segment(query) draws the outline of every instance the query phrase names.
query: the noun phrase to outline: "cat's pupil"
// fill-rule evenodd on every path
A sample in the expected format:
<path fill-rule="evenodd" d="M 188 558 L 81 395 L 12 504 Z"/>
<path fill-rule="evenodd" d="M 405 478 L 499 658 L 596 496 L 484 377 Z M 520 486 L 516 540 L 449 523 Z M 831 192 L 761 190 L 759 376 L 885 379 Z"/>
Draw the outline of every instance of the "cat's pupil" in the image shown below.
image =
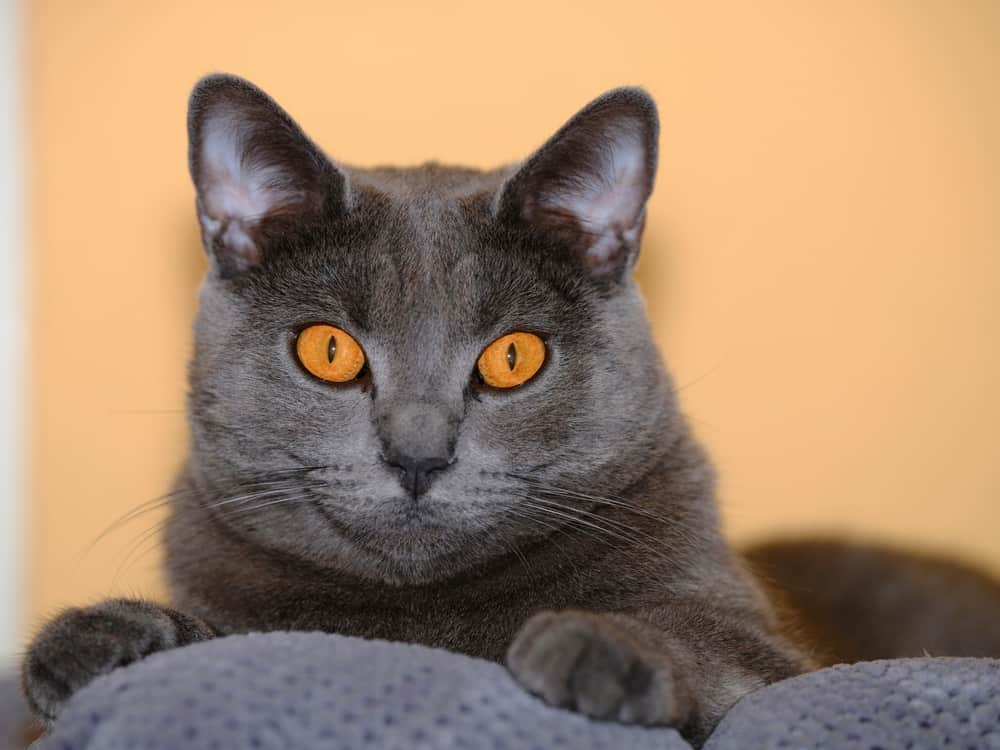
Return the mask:
<path fill-rule="evenodd" d="M 335 357 L 337 345 L 335 336 L 331 335 L 329 340 L 327 353 L 329 364 L 333 362 Z"/>
<path fill-rule="evenodd" d="M 511 371 L 515 370 L 515 366 L 517 361 L 517 354 L 515 344 L 511 343 L 508 348 L 506 356 L 507 363 Z"/>

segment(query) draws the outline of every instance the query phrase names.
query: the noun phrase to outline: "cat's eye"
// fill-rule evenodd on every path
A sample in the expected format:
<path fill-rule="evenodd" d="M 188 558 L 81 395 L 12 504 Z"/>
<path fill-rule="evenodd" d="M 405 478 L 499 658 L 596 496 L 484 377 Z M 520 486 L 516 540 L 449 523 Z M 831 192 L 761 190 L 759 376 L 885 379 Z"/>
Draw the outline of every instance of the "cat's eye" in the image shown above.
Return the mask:
<path fill-rule="evenodd" d="M 306 328 L 299 333 L 296 343 L 296 353 L 301 364 L 314 376 L 329 382 L 343 383 L 356 379 L 363 371 L 365 364 L 365 355 L 357 341 L 350 334 L 339 328 L 325 324 L 316 324 Z"/>
<path fill-rule="evenodd" d="M 526 382 L 537 374 L 545 361 L 546 353 L 545 344 L 539 336 L 526 332 L 512 332 L 497 339 L 484 349 L 478 360 L 477 365 L 479 375 L 486 384 L 498 388 L 513 388 Z"/>

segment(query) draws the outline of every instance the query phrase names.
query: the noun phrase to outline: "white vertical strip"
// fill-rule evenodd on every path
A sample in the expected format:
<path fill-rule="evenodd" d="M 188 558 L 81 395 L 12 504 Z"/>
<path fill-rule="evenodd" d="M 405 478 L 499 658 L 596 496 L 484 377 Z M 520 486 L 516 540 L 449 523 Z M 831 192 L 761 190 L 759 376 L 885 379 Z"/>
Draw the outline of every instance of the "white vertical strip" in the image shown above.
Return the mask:
<path fill-rule="evenodd" d="M 18 0 L 0 0 L 0 114 L 0 192 L 0 660 L 5 661 L 14 657 L 20 648 L 23 603 L 22 599 L 23 505 L 25 496 L 23 478 L 25 452 L 22 448 L 25 442 L 24 377 L 26 317 L 24 250 L 24 165 L 22 160 L 23 104 L 21 85 L 21 56 L 23 27 Z"/>

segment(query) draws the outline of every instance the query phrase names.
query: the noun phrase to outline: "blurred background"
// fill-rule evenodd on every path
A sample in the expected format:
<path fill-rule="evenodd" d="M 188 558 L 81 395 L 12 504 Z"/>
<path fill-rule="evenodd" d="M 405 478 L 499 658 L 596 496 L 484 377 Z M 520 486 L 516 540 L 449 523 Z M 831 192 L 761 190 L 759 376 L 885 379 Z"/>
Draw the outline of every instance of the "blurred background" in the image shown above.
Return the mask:
<path fill-rule="evenodd" d="M 662 107 L 661 167 L 638 273 L 657 340 L 677 381 L 684 407 L 719 465 L 725 525 L 734 540 L 811 532 L 843 534 L 952 554 L 1000 571 L 1000 347 L 1000 96 L 1000 4 L 994 0 L 601 2 L 258 2 L 2 1 L 0 254 L 0 383 L 0 651 L 12 652 L 41 619 L 63 606 L 113 594 L 161 596 L 155 511 L 101 534 L 118 518 L 166 492 L 185 453 L 185 371 L 197 283 L 204 267 L 186 167 L 185 97 L 198 76 L 221 69 L 247 76 L 273 95 L 334 158 L 360 165 L 437 160 L 485 167 L 523 158 L 589 99 L 620 83 L 645 85 Z"/>

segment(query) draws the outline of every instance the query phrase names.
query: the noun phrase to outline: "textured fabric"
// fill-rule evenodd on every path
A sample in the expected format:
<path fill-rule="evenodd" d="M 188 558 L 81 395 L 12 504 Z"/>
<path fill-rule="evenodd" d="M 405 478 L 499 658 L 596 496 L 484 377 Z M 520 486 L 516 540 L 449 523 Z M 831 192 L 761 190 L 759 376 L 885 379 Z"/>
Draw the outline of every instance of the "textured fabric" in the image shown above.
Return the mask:
<path fill-rule="evenodd" d="M 36 744 L 37 750 L 225 750 L 247 748 L 329 750 L 403 749 L 574 750 L 688 750 L 688 746 L 674 730 L 636 728 L 598 722 L 547 707 L 517 686 L 500 666 L 448 652 L 413 645 L 365 641 L 333 635 L 278 633 L 224 638 L 160 654 L 98 680 L 73 698 L 53 733 Z M 766 750 L 770 748 L 838 748 L 874 750 L 1000 749 L 1000 661 L 981 659 L 912 659 L 837 667 L 779 683 L 749 696 L 729 712 L 705 750 Z"/>
<path fill-rule="evenodd" d="M 52 734 L 35 745 L 43 750 L 293 750 L 441 750 L 485 748 L 516 750 L 623 750 L 688 750 L 688 746 L 674 730 L 654 730 L 601 723 L 549 707 L 524 692 L 499 665 L 421 646 L 362 640 L 318 633 L 299 634 L 277 633 L 219 639 L 159 654 L 96 681 L 72 699 Z"/>
<path fill-rule="evenodd" d="M 735 750 L 742 747 L 763 750 L 786 748 L 845 750 L 907 749 L 914 750 L 1000 750 L 1000 660 L 935 658 L 888 660 L 838 666 L 781 682 L 746 697 L 728 713 L 706 745 L 705 750 Z"/>

